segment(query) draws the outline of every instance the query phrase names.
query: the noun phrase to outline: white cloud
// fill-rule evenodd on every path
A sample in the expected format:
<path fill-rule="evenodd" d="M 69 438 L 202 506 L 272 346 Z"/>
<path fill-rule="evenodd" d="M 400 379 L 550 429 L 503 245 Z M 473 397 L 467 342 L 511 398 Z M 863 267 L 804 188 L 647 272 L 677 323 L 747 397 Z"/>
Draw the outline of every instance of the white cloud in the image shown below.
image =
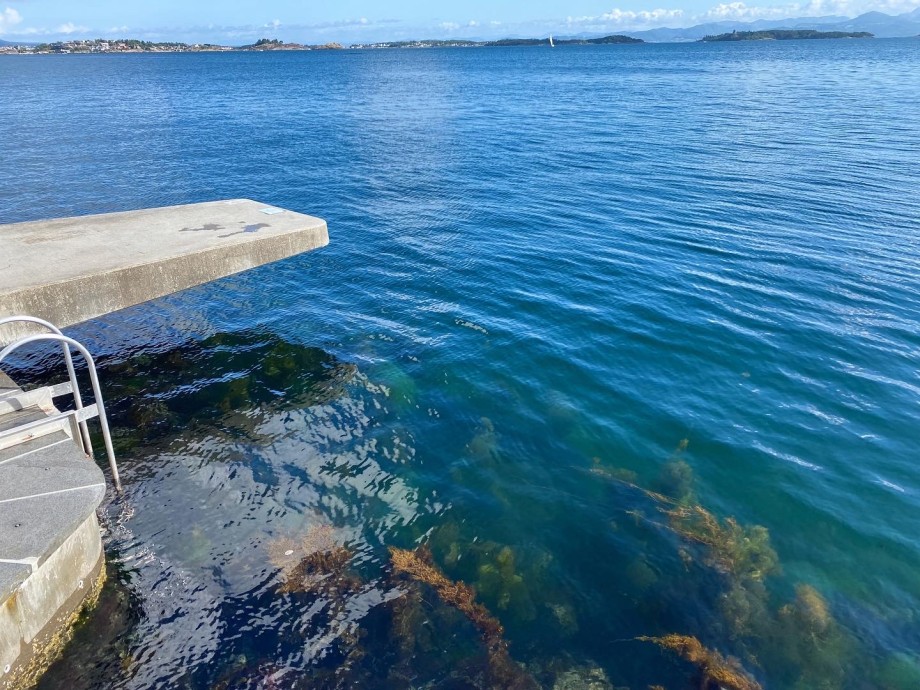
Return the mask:
<path fill-rule="evenodd" d="M 459 24 L 452 22 L 441 22 L 438 27 L 447 31 L 451 31 L 460 28 Z"/>
<path fill-rule="evenodd" d="M 61 25 L 56 28 L 53 33 L 68 35 L 76 33 L 84 33 L 89 31 L 88 27 L 76 25 L 70 22 Z"/>
<path fill-rule="evenodd" d="M 882 12 L 890 14 L 898 14 L 910 12 L 920 8 L 920 0 L 877 0 L 874 7 Z"/>
<path fill-rule="evenodd" d="M 280 20 L 276 19 L 274 19 L 274 20 L 266 24 L 265 24 L 263 28 L 276 29 L 278 29 L 281 25 L 281 24 Z"/>
<path fill-rule="evenodd" d="M 582 27 L 607 28 L 621 28 L 647 26 L 652 24 L 657 25 L 680 20 L 684 17 L 684 11 L 680 9 L 665 9 L 661 8 L 636 11 L 615 8 L 607 12 L 594 16 L 567 17 L 566 24 L 570 27 L 578 26 Z"/>
<path fill-rule="evenodd" d="M 22 17 L 18 11 L 13 8 L 7 7 L 4 10 L 0 11 L 0 34 L 6 33 L 6 31 L 22 22 Z"/>
<path fill-rule="evenodd" d="M 813 0 L 807 4 L 794 3 L 785 5 L 773 6 L 749 6 L 740 1 L 716 5 L 697 19 L 704 21 L 722 21 L 727 20 L 750 21 L 761 19 L 776 19 L 794 17 L 808 17 L 834 15 L 845 15 L 850 13 L 847 0 Z"/>
<path fill-rule="evenodd" d="M 641 11 L 626 11 L 618 9 L 614 9 L 599 16 L 601 20 L 616 23 L 648 23 L 665 21 L 677 19 L 683 16 L 683 10 L 679 9 L 657 9 Z"/>
<path fill-rule="evenodd" d="M 571 31 L 600 32 L 607 30 L 634 30 L 665 26 L 678 27 L 716 21 L 733 21 L 750 22 L 763 19 L 780 19 L 806 17 L 839 16 L 852 17 L 867 11 L 875 10 L 894 15 L 910 11 L 920 6 L 920 0 L 814 0 L 788 1 L 777 4 L 748 4 L 742 0 L 729 0 L 717 4 L 702 13 L 686 12 L 681 9 L 660 8 L 641 10 L 627 10 L 616 8 L 598 15 L 570 16 L 565 19 L 566 28 Z"/>
<path fill-rule="evenodd" d="M 700 20 L 711 21 L 756 19 L 779 16 L 784 13 L 783 9 L 775 7 L 749 7 L 743 2 L 738 2 L 724 3 L 714 6 L 704 14 L 700 16 Z"/>
<path fill-rule="evenodd" d="M 881 0 L 867 4 L 863 2 L 847 0 L 810 0 L 804 3 L 795 2 L 780 5 L 750 6 L 742 1 L 718 4 L 696 18 L 701 21 L 713 21 L 730 20 L 751 21 L 759 19 L 770 19 L 833 16 L 854 16 L 869 10 L 876 10 L 894 14 L 908 11 L 920 5 L 920 0 Z"/>

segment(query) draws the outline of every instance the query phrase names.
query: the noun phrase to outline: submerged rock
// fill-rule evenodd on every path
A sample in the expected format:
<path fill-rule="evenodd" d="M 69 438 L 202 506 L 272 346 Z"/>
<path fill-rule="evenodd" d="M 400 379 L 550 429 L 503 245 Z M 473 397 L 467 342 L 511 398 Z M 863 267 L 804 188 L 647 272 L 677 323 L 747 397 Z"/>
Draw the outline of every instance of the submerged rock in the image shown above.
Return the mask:
<path fill-rule="evenodd" d="M 360 586 L 360 579 L 350 571 L 349 566 L 353 555 L 350 550 L 340 544 L 335 529 L 329 525 L 321 524 L 311 528 L 299 539 L 281 537 L 268 544 L 269 561 L 280 570 L 283 582 L 279 589 L 281 593 L 315 591 L 319 589 L 344 594 Z"/>
<path fill-rule="evenodd" d="M 578 632 L 579 626 L 576 613 L 574 607 L 568 604 L 550 603 L 548 606 L 562 633 L 568 637 Z"/>
<path fill-rule="evenodd" d="M 556 678 L 551 690 L 615 690 L 606 673 L 602 668 L 594 666 L 585 666 L 571 669 L 560 674 Z"/>

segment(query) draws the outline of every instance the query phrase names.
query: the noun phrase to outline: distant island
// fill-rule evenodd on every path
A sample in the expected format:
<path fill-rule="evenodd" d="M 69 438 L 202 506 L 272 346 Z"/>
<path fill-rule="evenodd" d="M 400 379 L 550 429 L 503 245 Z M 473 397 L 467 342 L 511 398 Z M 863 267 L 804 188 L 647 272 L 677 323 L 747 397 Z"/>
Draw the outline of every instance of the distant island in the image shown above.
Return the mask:
<path fill-rule="evenodd" d="M 730 33 L 706 36 L 699 40 L 705 42 L 750 41 L 771 40 L 823 39 L 854 38 L 872 38 L 874 34 L 867 32 L 852 32 L 830 31 L 779 29 L 752 31 L 734 31 Z"/>
<path fill-rule="evenodd" d="M 476 41 L 463 39 L 398 41 L 361 44 L 353 44 L 351 48 L 364 49 L 411 48 L 485 47 L 547 46 L 550 39 L 516 38 L 487 41 Z M 556 39 L 552 42 L 557 46 L 564 45 L 596 45 L 619 44 L 639 44 L 645 42 L 640 39 L 623 35 L 610 35 L 605 37 L 593 38 Z"/>
<path fill-rule="evenodd" d="M 261 39 L 253 44 L 235 48 L 232 50 L 251 51 L 277 51 L 300 50 L 333 50 L 344 49 L 341 44 L 334 42 L 318 45 L 312 45 L 293 43 L 285 43 L 277 39 Z"/>
<path fill-rule="evenodd" d="M 212 44 L 189 44 L 178 42 L 152 42 L 134 39 L 96 39 L 94 40 L 79 40 L 45 43 L 34 45 L 12 45 L 0 46 L 0 54 L 80 54 L 103 53 L 174 53 L 252 51 L 294 51 L 343 49 L 339 43 L 329 43 L 321 45 L 308 45 L 293 43 L 285 43 L 276 39 L 261 39 L 250 45 L 235 47 Z"/>

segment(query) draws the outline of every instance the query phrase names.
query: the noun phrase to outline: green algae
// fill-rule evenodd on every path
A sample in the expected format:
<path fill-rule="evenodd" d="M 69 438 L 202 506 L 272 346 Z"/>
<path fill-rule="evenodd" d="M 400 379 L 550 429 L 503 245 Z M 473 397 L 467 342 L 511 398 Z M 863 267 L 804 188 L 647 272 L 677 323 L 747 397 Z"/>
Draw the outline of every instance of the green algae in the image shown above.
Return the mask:
<path fill-rule="evenodd" d="M 467 445 L 466 448 L 468 455 L 479 462 L 492 463 L 497 463 L 500 459 L 499 446 L 500 439 L 499 435 L 496 431 L 493 423 L 489 418 L 483 417 L 480 421 L 480 427 Z"/>
<path fill-rule="evenodd" d="M 689 439 L 682 439 L 670 458 L 661 468 L 655 487 L 656 491 L 669 497 L 681 504 L 686 504 L 694 502 L 694 484 L 695 480 L 693 470 L 689 463 L 682 456 L 689 446 Z"/>
<path fill-rule="evenodd" d="M 763 652 L 765 660 L 778 668 L 778 677 L 783 678 L 795 689 L 814 688 L 818 690 L 835 690 L 844 686 L 851 661 L 857 654 L 854 641 L 847 638 L 833 618 L 823 597 L 811 585 L 796 585 L 796 595 L 793 601 L 782 606 L 772 622 L 768 640 Z"/>
<path fill-rule="evenodd" d="M 63 678 L 67 681 L 66 687 L 90 687 L 98 680 L 100 672 L 109 678 L 130 679 L 134 674 L 136 661 L 134 647 L 137 627 L 143 616 L 143 603 L 130 586 L 130 574 L 117 559 L 109 557 L 106 562 L 107 575 L 95 606 L 82 612 L 78 621 L 74 627 L 72 639 L 68 644 L 64 655 L 51 665 L 36 686 L 36 690 L 44 690 L 58 687 L 54 679 Z M 102 668 L 95 663 L 94 655 L 100 649 L 108 650 Z"/>
<path fill-rule="evenodd" d="M 197 342 L 188 342 L 168 351 L 143 353 L 122 361 L 100 361 L 99 366 L 105 382 L 107 410 L 117 453 L 129 453 L 139 447 L 205 425 L 220 433 L 259 438 L 258 423 L 249 412 L 265 406 L 280 410 L 302 408 L 325 403 L 342 395 L 345 387 L 355 376 L 355 365 L 342 362 L 320 349 L 296 344 L 270 333 L 248 331 L 239 333 L 219 333 Z"/>
<path fill-rule="evenodd" d="M 629 563 L 625 570 L 625 574 L 629 582 L 638 590 L 644 591 L 654 586 L 658 581 L 658 575 L 643 558 L 637 558 Z"/>
<path fill-rule="evenodd" d="M 884 660 L 875 677 L 875 682 L 879 690 L 913 690 L 920 687 L 920 657 L 904 653 L 898 653 L 890 656 Z"/>
<path fill-rule="evenodd" d="M 514 551 L 506 545 L 494 556 L 494 561 L 481 564 L 478 569 L 477 590 L 483 597 L 496 602 L 498 610 L 510 610 L 517 620 L 530 621 L 536 617 L 536 610 L 523 576 L 516 571 Z"/>
<path fill-rule="evenodd" d="M 566 599 L 548 591 L 546 572 L 553 559 L 547 552 L 535 551 L 525 556 L 512 546 L 494 541 L 464 537 L 459 523 L 449 521 L 432 531 L 429 543 L 435 558 L 447 569 L 448 573 L 470 583 L 485 603 L 494 610 L 506 613 L 514 623 L 527 623 L 535 620 L 545 607 L 550 615 L 552 606 L 568 606 Z M 570 629 L 577 626 L 577 621 L 568 621 L 565 625 Z"/>
<path fill-rule="evenodd" d="M 369 379 L 375 384 L 381 387 L 388 403 L 397 410 L 403 410 L 415 407 L 419 398 L 418 387 L 411 375 L 401 367 L 389 361 L 375 363 L 368 372 Z"/>
<path fill-rule="evenodd" d="M 599 472 L 595 461 L 594 473 L 636 492 L 637 497 L 649 503 L 623 509 L 633 530 L 661 529 L 679 539 L 674 547 L 685 571 L 681 581 L 649 588 L 648 596 L 657 597 L 668 591 L 679 598 L 678 591 L 694 597 L 713 615 L 709 627 L 701 630 L 707 638 L 718 639 L 740 657 L 739 661 L 702 645 L 692 634 L 675 634 L 641 638 L 667 648 L 694 664 L 701 687 L 745 688 L 759 687 L 748 669 L 764 674 L 781 687 L 797 690 L 836 690 L 866 687 L 920 687 L 911 683 L 914 671 L 912 657 L 892 656 L 880 663 L 862 647 L 857 639 L 836 621 L 832 608 L 817 588 L 805 583 L 796 583 L 792 600 L 777 595 L 785 586 L 779 557 L 764 526 L 743 524 L 733 517 L 718 517 L 696 502 L 692 469 L 679 454 L 687 447 L 684 441 L 662 469 L 652 491 L 636 484 L 633 473 L 605 467 Z M 645 574 L 641 559 L 630 563 L 625 570 L 626 579 L 642 592 Z M 742 675 L 721 677 L 711 670 L 724 663 Z"/>

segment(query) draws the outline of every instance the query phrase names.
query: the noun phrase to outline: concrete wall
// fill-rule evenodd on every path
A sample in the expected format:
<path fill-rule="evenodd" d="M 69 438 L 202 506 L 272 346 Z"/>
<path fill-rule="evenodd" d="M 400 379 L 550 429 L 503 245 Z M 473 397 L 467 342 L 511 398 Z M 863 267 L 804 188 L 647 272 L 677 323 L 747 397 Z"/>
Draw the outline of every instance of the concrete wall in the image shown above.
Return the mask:
<path fill-rule="evenodd" d="M 37 568 L 0 607 L 0 690 L 18 690 L 32 686 L 46 669 L 60 654 L 71 635 L 72 627 L 84 607 L 95 603 L 105 577 L 104 557 L 97 518 L 94 512 L 62 543 L 60 547 Z"/>
<path fill-rule="evenodd" d="M 104 554 L 96 510 L 105 495 L 105 479 L 99 467 L 77 445 L 65 431 L 55 430 L 42 434 L 34 429 L 30 438 L 0 449 L 0 690 L 18 690 L 31 687 L 58 656 L 69 638 L 80 611 L 96 601 L 104 579 Z M 23 407 L 22 391 L 0 370 L 0 429 L 16 428 L 20 413 L 43 415 L 56 412 L 55 408 Z"/>

